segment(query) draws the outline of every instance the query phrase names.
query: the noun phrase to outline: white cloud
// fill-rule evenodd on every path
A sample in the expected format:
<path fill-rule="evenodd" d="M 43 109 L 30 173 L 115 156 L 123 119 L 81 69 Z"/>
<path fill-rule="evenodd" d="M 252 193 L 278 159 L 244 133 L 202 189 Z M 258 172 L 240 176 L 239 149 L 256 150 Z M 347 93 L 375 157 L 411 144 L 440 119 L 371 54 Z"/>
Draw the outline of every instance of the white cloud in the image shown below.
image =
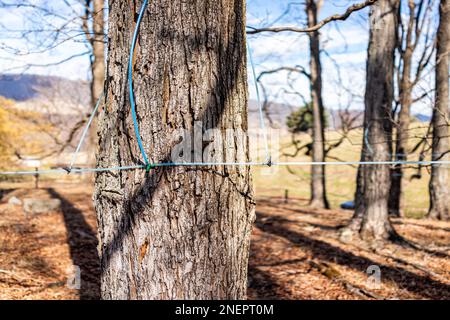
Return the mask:
<path fill-rule="evenodd" d="M 321 33 L 322 37 L 322 44 L 324 49 L 329 50 L 338 50 L 342 51 L 346 49 L 362 49 L 367 47 L 368 41 L 368 33 L 367 31 L 355 26 L 348 26 L 350 27 L 343 28 L 339 31 L 334 28 L 328 28 L 324 29 Z"/>

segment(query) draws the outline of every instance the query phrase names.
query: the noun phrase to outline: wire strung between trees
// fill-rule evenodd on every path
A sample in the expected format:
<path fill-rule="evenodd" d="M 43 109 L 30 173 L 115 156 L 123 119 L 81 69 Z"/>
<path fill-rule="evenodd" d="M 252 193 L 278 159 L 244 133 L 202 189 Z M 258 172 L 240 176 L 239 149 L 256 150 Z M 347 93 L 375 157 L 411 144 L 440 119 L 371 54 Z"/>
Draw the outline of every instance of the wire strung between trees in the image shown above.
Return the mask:
<path fill-rule="evenodd" d="M 23 171 L 8 171 L 0 172 L 0 175 L 26 175 L 49 174 L 59 174 L 82 173 L 97 172 L 116 171 L 133 170 L 145 168 L 145 165 L 136 165 L 134 166 L 119 166 L 99 168 L 72 168 L 72 170 L 68 171 L 67 168 L 58 168 L 46 170 L 39 170 L 33 171 L 35 170 Z"/>
<path fill-rule="evenodd" d="M 378 161 L 330 162 L 299 162 L 294 161 L 290 162 L 273 162 L 268 164 L 267 162 L 176 162 L 156 163 L 150 165 L 151 169 L 162 167 L 203 167 L 226 166 L 259 166 L 263 167 L 282 166 L 319 166 L 326 165 L 330 166 L 353 165 L 437 165 L 450 165 L 450 161 Z M 44 170 L 14 171 L 0 171 L 0 175 L 26 175 L 49 174 L 89 173 L 115 171 L 140 170 L 148 170 L 148 165 L 133 165 L 129 166 L 98 167 L 94 168 L 73 168 L 69 173 L 67 169 L 63 168 Z"/>
<path fill-rule="evenodd" d="M 254 64 L 253 59 L 252 51 L 249 43 L 247 41 L 247 47 L 249 55 L 249 58 L 251 66 L 254 83 L 256 92 L 258 108 L 259 108 L 259 114 L 261 129 L 263 133 L 263 137 L 265 145 L 264 144 L 266 155 L 266 161 L 269 165 L 271 162 L 271 158 L 268 140 L 267 131 L 265 125 L 261 101 L 257 78 Z"/>
<path fill-rule="evenodd" d="M 94 110 L 92 111 L 87 124 L 83 131 L 82 135 L 75 151 L 72 157 L 72 159 L 67 169 L 68 172 L 72 171 L 74 165 L 76 161 L 78 155 L 83 144 L 90 127 L 97 112 L 104 94 L 104 92 L 102 92 L 96 103 Z"/>

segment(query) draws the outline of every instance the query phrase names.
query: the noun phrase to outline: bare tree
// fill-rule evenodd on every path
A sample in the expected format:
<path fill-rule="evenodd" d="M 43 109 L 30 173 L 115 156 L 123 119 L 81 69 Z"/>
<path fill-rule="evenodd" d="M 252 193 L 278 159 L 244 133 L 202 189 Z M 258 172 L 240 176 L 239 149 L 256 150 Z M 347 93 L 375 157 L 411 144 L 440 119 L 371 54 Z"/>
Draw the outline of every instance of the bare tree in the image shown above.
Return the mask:
<path fill-rule="evenodd" d="M 440 16 L 440 21 L 437 36 L 436 71 L 435 81 L 436 85 L 436 103 L 432 117 L 433 136 L 432 149 L 432 160 L 444 160 L 448 157 L 450 145 L 449 142 L 449 62 L 450 44 L 450 1 L 446 0 L 441 0 L 439 8 Z M 428 214 L 428 218 L 439 219 L 448 219 L 449 215 L 449 200 L 448 169 L 440 164 L 432 166 L 431 175 L 431 179 L 429 184 L 430 200 L 430 206 Z"/>
<path fill-rule="evenodd" d="M 268 75 L 282 71 L 287 71 L 289 74 L 294 73 L 298 73 L 307 77 L 310 83 L 310 94 L 313 123 L 312 126 L 312 142 L 300 147 L 295 138 L 295 133 L 292 134 L 292 140 L 297 150 L 295 155 L 303 149 L 307 149 L 308 154 L 312 154 L 312 161 L 325 162 L 325 157 L 324 110 L 322 98 L 322 87 L 321 70 L 320 53 L 319 36 L 318 32 L 314 32 L 310 37 L 310 72 L 305 71 L 303 67 L 299 66 L 291 67 L 280 67 L 272 70 L 268 70 L 261 72 L 257 79 L 261 86 L 265 97 L 263 109 L 267 114 L 268 102 L 265 88 L 261 80 L 263 76 Z M 325 166 L 311 166 L 311 178 L 310 187 L 311 193 L 310 206 L 318 208 L 328 208 L 329 206 L 326 196 L 325 173 Z M 312 16 L 309 18 L 311 23 L 315 24 L 314 19 L 317 19 L 317 8 L 312 0 L 308 7 L 308 13 Z M 295 94 L 299 95 L 304 99 L 302 95 L 293 88 L 291 88 Z"/>
<path fill-rule="evenodd" d="M 313 162 L 325 162 L 325 139 L 324 128 L 325 124 L 324 117 L 324 108 L 322 96 L 322 71 L 320 55 L 320 40 L 318 31 L 313 31 L 308 33 L 310 45 L 310 74 L 311 96 L 313 119 L 313 131 L 312 154 Z M 312 166 L 311 185 L 311 193 L 310 206 L 318 208 L 329 208 L 329 204 L 326 195 L 325 165 L 319 166 Z M 323 1 L 307 0 L 306 5 L 306 10 L 308 25 L 310 29 L 318 23 L 318 12 Z"/>
<path fill-rule="evenodd" d="M 255 34 L 263 32 L 287 32 L 308 33 L 310 49 L 310 53 L 309 74 L 303 68 L 296 66 L 295 69 L 308 77 L 310 84 L 310 89 L 313 118 L 312 142 L 311 146 L 312 152 L 312 160 L 315 162 L 324 162 L 326 158 L 324 124 L 324 106 L 322 96 L 322 71 L 320 55 L 321 54 L 319 29 L 332 21 L 345 20 L 353 13 L 373 4 L 378 0 L 371 0 L 356 4 L 349 7 L 344 14 L 337 14 L 329 17 L 321 21 L 318 20 L 318 14 L 323 3 L 323 0 L 307 0 L 305 3 L 305 10 L 308 26 L 307 28 L 279 27 L 256 28 L 248 27 L 252 30 L 247 31 L 248 34 Z M 312 166 L 311 171 L 311 193 L 310 206 L 318 208 L 329 208 L 329 205 L 326 194 L 326 184 L 325 165 Z M 265 73 L 272 73 L 288 69 L 288 67 L 284 67 Z"/>
<path fill-rule="evenodd" d="M 98 217 L 101 263 L 101 292 L 104 299 L 245 299 L 247 286 L 247 268 L 251 227 L 254 216 L 254 203 L 249 166 L 167 167 L 148 171 L 101 172 L 96 176 L 95 205 Z M 170 162 L 172 152 L 179 142 L 180 132 L 187 131 L 191 135 L 200 120 L 202 130 L 217 129 L 228 155 L 227 161 L 249 161 L 248 142 L 235 134 L 229 134 L 227 128 L 247 132 L 247 84 L 245 36 L 245 2 L 241 0 L 194 1 L 162 0 L 150 3 L 141 25 L 136 50 L 132 57 L 133 61 L 135 96 L 142 139 L 151 163 Z M 131 33 L 142 1 L 137 1 L 134 8 L 124 1 L 110 1 L 106 98 L 109 105 L 101 112 L 98 125 L 100 134 L 99 167 L 135 163 L 140 156 L 129 111 L 129 101 L 125 98 L 128 86 L 124 80 L 127 76 Z"/>
<path fill-rule="evenodd" d="M 92 77 L 91 84 L 91 104 L 94 105 L 99 98 L 103 90 L 105 71 L 105 33 L 104 4 L 104 0 L 86 0 L 84 4 L 85 6 L 85 11 L 84 16 L 82 19 L 82 25 L 85 36 L 90 45 L 91 51 L 90 59 L 91 63 L 91 73 Z"/>
<path fill-rule="evenodd" d="M 413 92 L 415 87 L 422 79 L 423 72 L 428 65 L 434 52 L 434 42 L 432 33 L 430 29 L 431 23 L 430 15 L 432 14 L 434 1 L 430 0 L 421 0 L 417 3 L 413 0 L 408 0 L 408 10 L 407 14 L 403 12 L 401 7 L 402 1 L 399 1 L 398 19 L 399 23 L 397 42 L 397 50 L 399 57 L 398 61 L 397 74 L 398 105 L 401 107 L 398 113 L 398 119 L 394 120 L 396 136 L 395 137 L 395 160 L 400 161 L 406 161 L 409 151 L 409 130 L 411 119 L 411 107 L 413 103 L 418 102 L 425 96 L 423 95 L 417 98 L 413 98 Z M 397 164 L 392 170 L 389 203 L 389 214 L 395 216 L 403 216 L 403 192 L 404 172 L 402 164 Z M 417 58 L 417 67 L 413 63 L 413 59 Z M 405 24 L 403 20 L 407 20 Z"/>
<path fill-rule="evenodd" d="M 394 55 L 396 43 L 395 35 L 397 26 L 396 16 L 398 0 L 386 0 L 375 3 L 370 9 L 370 36 L 369 41 L 366 80 L 364 126 L 366 134 L 363 144 L 361 156 L 361 161 L 389 161 L 392 153 L 392 130 L 391 113 L 394 89 L 393 77 L 394 71 Z M 390 223 L 388 213 L 388 202 L 390 186 L 390 170 L 388 166 L 375 164 L 369 166 L 359 165 L 357 179 L 357 188 L 355 198 L 355 212 L 350 223 L 341 231 L 341 240 L 348 241 L 358 238 L 376 243 L 394 238 L 395 232 Z"/>

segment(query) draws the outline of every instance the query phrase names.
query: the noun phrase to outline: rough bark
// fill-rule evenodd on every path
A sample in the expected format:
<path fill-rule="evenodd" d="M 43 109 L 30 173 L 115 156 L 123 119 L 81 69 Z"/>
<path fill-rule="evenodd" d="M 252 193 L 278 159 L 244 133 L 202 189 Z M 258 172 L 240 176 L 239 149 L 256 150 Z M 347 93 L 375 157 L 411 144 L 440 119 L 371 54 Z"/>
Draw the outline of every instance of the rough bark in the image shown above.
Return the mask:
<path fill-rule="evenodd" d="M 392 153 L 392 131 L 391 112 L 393 97 L 393 80 L 397 0 L 388 0 L 375 3 L 370 9 L 370 33 L 367 65 L 365 103 L 364 128 L 368 138 L 363 140 L 361 161 L 389 161 Z M 385 241 L 391 238 L 395 233 L 390 223 L 388 213 L 388 203 L 390 184 L 390 167 L 383 165 L 360 165 L 357 178 L 357 189 L 355 197 L 356 210 L 350 224 L 342 230 L 341 240 L 348 241 L 358 238 L 371 242 Z"/>
<path fill-rule="evenodd" d="M 139 170 L 101 173 L 96 176 L 95 204 L 98 218 L 101 264 L 101 290 L 103 299 L 242 299 L 246 297 L 247 267 L 251 227 L 254 216 L 254 203 L 249 166 L 215 166 L 211 167 L 175 167 L 159 168 L 148 173 Z M 134 59 L 134 87 L 141 135 L 151 163 L 171 162 L 171 153 L 179 141 L 180 130 L 185 129 L 191 133 L 196 121 L 202 121 L 202 130 L 219 128 L 227 161 L 248 161 L 248 141 L 230 133 L 224 129 L 247 131 L 247 82 L 245 34 L 245 4 L 243 0 L 192 1 L 172 0 L 161 0 L 150 4 L 142 21 Z M 136 1 L 136 7 L 131 7 L 127 1 L 110 1 L 109 15 L 106 105 L 100 116 L 99 129 L 99 145 L 98 166 L 126 165 L 139 162 L 140 156 L 133 130 L 130 114 L 126 80 L 128 56 L 132 33 L 142 1 Z"/>
<path fill-rule="evenodd" d="M 435 78 L 436 84 L 436 97 L 435 106 L 433 110 L 432 123 L 433 130 L 432 155 L 432 160 L 445 160 L 449 158 L 449 103 L 449 83 L 448 85 L 449 69 L 450 35 L 450 1 L 446 0 L 441 0 L 439 9 L 440 15 L 440 21 L 437 36 L 436 69 L 436 74 Z M 429 182 L 430 204 L 428 217 L 435 219 L 448 219 L 449 215 L 449 188 L 448 169 L 443 165 L 432 165 L 430 184 Z"/>
<path fill-rule="evenodd" d="M 309 32 L 310 52 L 310 68 L 311 98 L 313 117 L 313 127 L 312 160 L 315 162 L 325 162 L 325 146 L 324 123 L 324 109 L 322 97 L 322 72 L 320 56 L 320 36 L 318 31 Z M 318 208 L 328 208 L 329 206 L 326 195 L 325 165 L 311 167 L 311 193 L 310 206 Z M 321 1 L 312 0 L 308 0 L 306 4 L 306 10 L 308 21 L 308 26 L 313 26 L 317 24 L 318 20 L 317 16 Z"/>

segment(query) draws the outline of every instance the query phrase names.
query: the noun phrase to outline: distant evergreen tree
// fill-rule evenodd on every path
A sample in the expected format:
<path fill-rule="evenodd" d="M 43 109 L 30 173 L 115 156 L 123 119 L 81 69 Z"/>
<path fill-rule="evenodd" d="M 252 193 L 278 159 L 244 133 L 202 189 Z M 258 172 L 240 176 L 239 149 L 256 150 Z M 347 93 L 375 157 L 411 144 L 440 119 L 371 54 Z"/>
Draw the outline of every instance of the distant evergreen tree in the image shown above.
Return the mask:
<path fill-rule="evenodd" d="M 286 124 L 288 127 L 290 132 L 295 133 L 309 132 L 313 127 L 313 122 L 312 105 L 313 104 L 309 103 L 292 112 L 287 118 Z M 324 126 L 325 128 L 328 127 L 328 119 L 329 118 L 325 117 Z"/>

